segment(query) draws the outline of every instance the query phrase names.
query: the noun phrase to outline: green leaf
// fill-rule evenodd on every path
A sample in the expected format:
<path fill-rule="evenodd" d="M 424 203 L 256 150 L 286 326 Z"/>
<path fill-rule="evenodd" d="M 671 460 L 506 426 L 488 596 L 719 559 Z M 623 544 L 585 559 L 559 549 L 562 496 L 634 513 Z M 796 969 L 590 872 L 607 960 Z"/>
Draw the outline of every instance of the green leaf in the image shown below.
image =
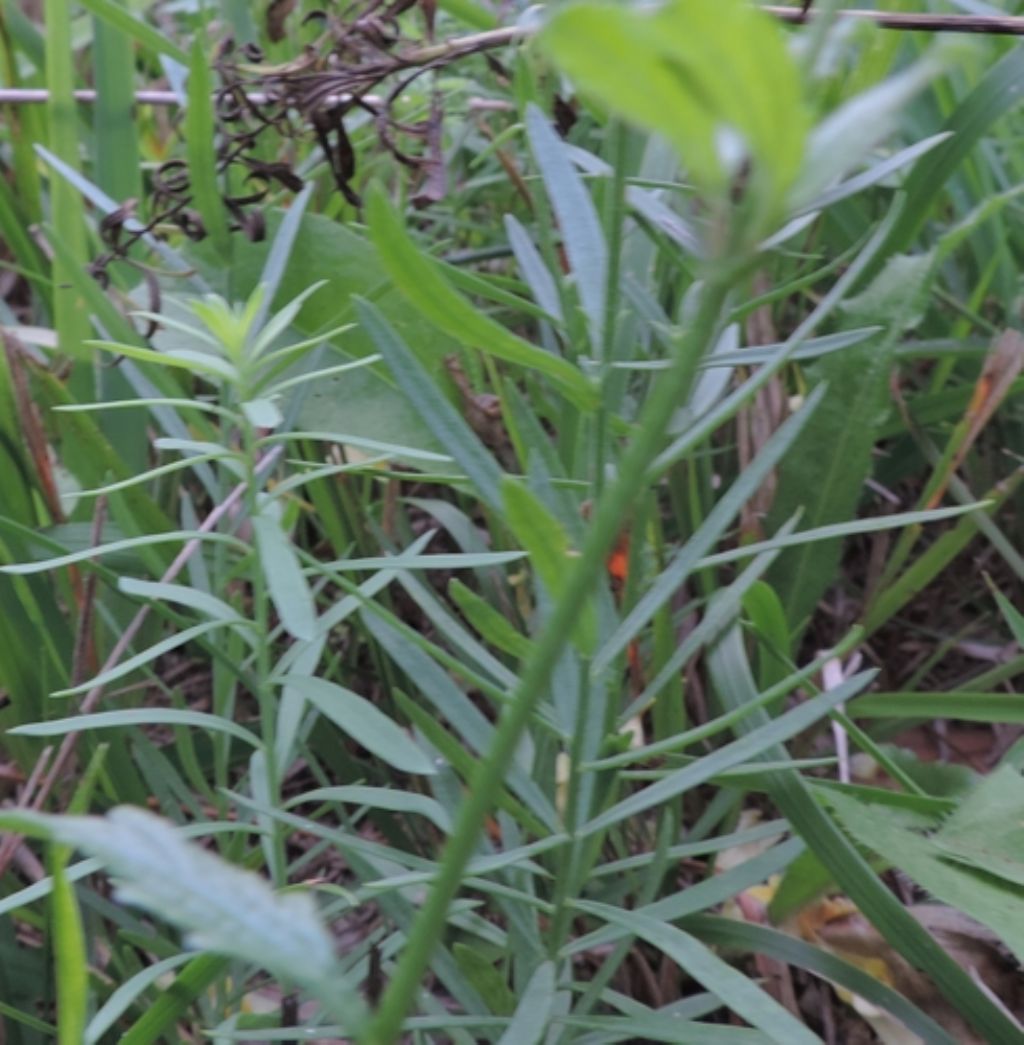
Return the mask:
<path fill-rule="evenodd" d="M 298 640 L 312 640 L 317 633 L 316 609 L 311 591 L 303 573 L 294 547 L 278 520 L 260 512 L 251 519 L 260 566 L 264 574 L 271 599 L 285 629 Z"/>
<path fill-rule="evenodd" d="M 787 676 L 790 667 L 786 660 L 790 644 L 790 633 L 784 609 L 774 589 L 768 583 L 758 580 L 743 597 L 743 609 L 761 642 L 759 652 L 759 687 L 764 690 Z"/>
<path fill-rule="evenodd" d="M 990 873 L 955 863 L 948 859 L 947 850 L 938 843 L 933 833 L 940 823 L 935 818 L 875 803 L 867 803 L 836 791 L 830 791 L 823 796 L 843 826 L 860 844 L 900 869 L 935 897 L 973 917 L 999 935 L 1016 954 L 1019 961 L 1024 955 L 1024 898 L 1019 887 Z"/>
<path fill-rule="evenodd" d="M 936 845 L 952 858 L 987 874 L 994 875 L 1024 887 L 1024 779 L 1018 769 L 1003 764 L 985 778 L 966 796 L 957 810 L 946 821 L 933 839 Z"/>
<path fill-rule="evenodd" d="M 560 323 L 563 319 L 561 303 L 554 278 L 545 264 L 526 229 L 513 215 L 507 214 L 504 218 L 505 228 L 509 243 L 517 262 L 522 277 L 529 287 L 535 302 L 554 320 Z"/>
<path fill-rule="evenodd" d="M 332 939 L 319 920 L 313 900 L 307 892 L 275 893 L 260 875 L 233 866 L 193 842 L 187 841 L 170 822 L 138 808 L 121 806 L 104 817 L 58 816 L 21 812 L 0 818 L 15 830 L 33 832 L 78 849 L 101 860 L 116 880 L 119 899 L 157 914 L 184 931 L 191 946 L 240 959 L 271 970 L 291 982 L 312 986 L 332 977 L 340 993 L 347 990 L 339 974 Z M 348 988 L 354 1010 L 359 1008 L 353 992 Z"/>
<path fill-rule="evenodd" d="M 540 43 L 585 92 L 640 126 L 663 133 L 674 146 L 693 177 L 704 189 L 723 194 L 738 169 L 741 148 L 752 160 L 751 194 L 757 199 L 762 233 L 780 215 L 783 201 L 800 168 L 808 120 L 797 67 L 789 54 L 777 23 L 739 0 L 673 0 L 651 11 L 603 3 L 580 3 L 559 9 L 540 36 Z M 723 128 L 733 131 L 732 154 L 723 158 Z"/>
<path fill-rule="evenodd" d="M 468 588 L 455 577 L 449 582 L 448 593 L 463 615 L 483 639 L 498 649 L 520 659 L 528 653 L 531 641 L 512 625 L 506 616 Z"/>
<path fill-rule="evenodd" d="M 175 1026 L 188 1012 L 195 1000 L 201 997 L 220 979 L 224 976 L 229 966 L 226 960 L 215 955 L 200 955 L 189 963 L 186 967 L 142 1014 L 139 1018 L 119 1039 L 119 1045 L 152 1045 L 164 1042 Z"/>
<path fill-rule="evenodd" d="M 434 775 L 436 769 L 430 757 L 394 722 L 369 701 L 342 687 L 325 680 L 308 676 L 288 675 L 281 681 L 285 687 L 307 700 L 340 729 L 373 754 L 400 771 L 424 775 Z"/>
<path fill-rule="evenodd" d="M 462 973 L 488 1006 L 489 1010 L 497 1015 L 511 1015 L 516 1007 L 516 1000 L 509 987 L 505 976 L 489 957 L 473 946 L 462 943 L 455 943 L 452 947 L 452 953 Z"/>
<path fill-rule="evenodd" d="M 855 96 L 826 117 L 808 136 L 807 153 L 800 179 L 793 193 L 793 206 L 798 209 L 806 205 L 861 160 L 894 131 L 907 106 L 944 68 L 945 62 L 934 52 L 906 70 Z"/>
<path fill-rule="evenodd" d="M 895 338 L 916 323 L 934 266 L 931 255 L 892 259 L 867 289 L 844 306 L 856 323 L 886 321 L 888 335 L 820 359 L 812 370 L 819 384 L 828 390 L 824 401 L 779 469 L 779 483 L 769 520 L 769 528 L 801 509 L 807 526 L 817 528 L 853 518 L 865 480 L 870 473 L 877 432 L 890 410 L 888 387 Z M 841 551 L 841 542 L 818 542 L 780 556 L 769 578 L 785 606 L 790 627 L 795 630 L 813 609 L 834 575 Z"/>
<path fill-rule="evenodd" d="M 548 511 L 539 498 L 522 483 L 509 477 L 504 477 L 501 486 L 504 520 L 519 542 L 528 552 L 533 566 L 548 592 L 556 601 L 561 596 L 574 553 L 567 534 L 559 522 Z M 574 636 L 583 651 L 592 651 L 596 642 L 597 624 L 593 603 L 580 607 L 580 617 Z"/>
<path fill-rule="evenodd" d="M 543 374 L 555 381 L 568 399 L 583 410 L 596 407 L 599 397 L 596 389 L 580 370 L 568 362 L 525 341 L 482 313 L 448 284 L 433 261 L 421 253 L 408 236 L 398 216 L 389 203 L 382 189 L 376 188 L 370 193 L 367 204 L 367 213 L 372 239 L 388 271 L 398 288 L 429 322 L 467 348 L 474 348 L 505 361 Z"/>
<path fill-rule="evenodd" d="M 185 606 L 195 610 L 212 619 L 230 623 L 239 623 L 244 620 L 235 608 L 210 593 L 189 586 L 166 583 L 144 581 L 129 577 L 119 577 L 118 582 L 119 590 L 130 596 L 154 601 L 165 602 Z"/>
<path fill-rule="evenodd" d="M 169 957 L 146 966 L 115 989 L 88 1023 L 81 1040 L 86 1045 L 95 1045 L 102 1040 L 104 1036 L 132 1006 L 136 1004 L 141 995 L 156 983 L 182 965 L 193 960 L 191 954 L 185 953 Z"/>
<path fill-rule="evenodd" d="M 683 927 L 711 945 L 749 950 L 804 969 L 843 987 L 891 1013 L 929 1045 L 956 1045 L 955 1041 L 932 1019 L 914 1006 L 895 990 L 855 965 L 778 930 L 716 915 L 693 915 L 684 920 Z"/>
<path fill-rule="evenodd" d="M 549 120 L 537 106 L 531 104 L 527 111 L 527 130 L 531 148 L 542 176 L 551 206 L 556 217 L 581 304 L 590 328 L 592 344 L 598 349 L 602 344 L 608 274 L 608 249 L 595 206 L 579 173 L 569 158 L 567 146 L 554 131 Z"/>
<path fill-rule="evenodd" d="M 126 162 L 127 158 L 140 156 L 138 122 L 134 117 L 134 75 L 135 57 L 133 41 L 127 33 L 102 18 L 94 18 L 94 41 L 92 66 L 97 94 L 93 118 L 95 141 L 93 152 L 95 181 L 99 187 L 115 200 L 141 199 L 143 193 L 141 163 Z M 126 0 L 111 0 L 120 7 L 126 7 Z"/>
<path fill-rule="evenodd" d="M 319 787 L 286 801 L 285 808 L 313 802 L 340 802 L 403 813 L 407 813 L 425 817 L 431 821 L 445 834 L 451 830 L 451 819 L 446 809 L 438 802 L 428 796 L 405 790 L 357 785 Z"/>
<path fill-rule="evenodd" d="M 255 748 L 260 747 L 260 740 L 251 732 L 229 720 L 212 714 L 172 708 L 145 708 L 102 712 L 22 725 L 9 730 L 10 734 L 39 737 L 60 736 L 69 733 L 98 729 L 167 724 L 187 726 L 226 733 L 243 741 Z"/>
<path fill-rule="evenodd" d="M 1024 649 L 1024 617 L 1001 592 L 993 591 L 997 604 L 1018 646 Z"/>
<path fill-rule="evenodd" d="M 53 692 L 54 697 L 64 697 L 86 692 L 96 687 L 103 687 L 152 663 L 165 653 L 177 649 L 202 636 L 224 626 L 222 620 L 202 623 L 181 631 L 175 632 L 131 657 L 124 659 L 107 670 L 84 682 Z"/>
<path fill-rule="evenodd" d="M 415 409 L 442 447 L 449 452 L 473 483 L 479 496 L 493 508 L 499 508 L 501 501 L 500 490 L 501 470 L 490 453 L 469 426 L 446 399 L 418 357 L 398 335 L 375 307 L 366 301 L 357 300 L 357 310 L 362 324 L 373 339 L 375 345 L 387 363 L 410 405 Z"/>
<path fill-rule="evenodd" d="M 524 989 L 511 1021 L 498 1041 L 498 1045 L 535 1045 L 542 1040 L 548 1027 L 548 1021 L 555 999 L 555 967 L 553 962 L 545 961 L 538 966 Z"/>
<path fill-rule="evenodd" d="M 53 881 L 52 906 L 58 1006 L 58 1045 L 80 1045 L 84 1030 L 88 1005 L 88 961 L 80 909 L 72 887 L 65 874 L 65 858 L 58 851 L 51 862 Z"/>
<path fill-rule="evenodd" d="M 627 911 L 601 903 L 579 902 L 579 908 L 637 936 L 661 951 L 707 989 L 715 994 L 734 1012 L 780 1045 L 821 1045 L 821 1039 L 753 981 L 729 965 L 693 936 L 663 921 L 637 911 Z"/>
<path fill-rule="evenodd" d="M 905 186 L 907 202 L 887 241 L 887 250 L 907 250 L 932 214 L 935 198 L 960 164 L 999 118 L 1019 106 L 1021 92 L 1024 88 L 1024 66 L 1016 49 L 1011 48 L 999 61 L 992 65 L 971 92 L 952 113 L 942 129 L 951 136 L 916 165 Z"/>
<path fill-rule="evenodd" d="M 1012 693 L 991 693 L 963 691 L 940 692 L 896 692 L 874 693 L 859 698 L 850 704 L 848 712 L 852 718 L 891 719 L 954 719 L 966 721 L 1024 724 L 1024 695 Z"/>
<path fill-rule="evenodd" d="M 70 272 L 75 268 L 87 269 L 89 263 L 84 206 L 78 191 L 63 177 L 51 178 L 49 198 L 50 219 L 54 233 L 65 242 L 70 264 L 58 255 L 52 263 L 54 326 L 61 351 L 74 359 L 84 360 L 88 354 L 82 345 L 90 332 L 90 322 L 83 298 Z M 76 105 L 73 94 L 76 63 L 71 33 L 73 5 L 67 0 L 44 0 L 46 85 L 48 90 L 47 115 L 49 130 L 48 144 L 53 155 L 72 168 L 77 168 L 80 163 Z"/>
<path fill-rule="evenodd" d="M 807 785 L 798 772 L 782 770 L 771 773 L 766 786 L 776 805 L 844 891 L 885 938 L 901 954 L 916 967 L 928 973 L 950 1001 L 987 1039 L 1011 1042 L 1024 1042 L 1024 1036 L 998 1005 L 989 998 L 951 956 L 944 951 L 875 875 L 872 869 L 811 794 Z M 707 664 L 718 696 L 728 708 L 737 708 L 757 696 L 739 630 L 735 628 L 713 651 Z M 768 719 L 761 710 L 743 721 L 740 728 L 750 730 Z M 769 754 L 783 756 L 784 750 L 779 748 Z M 839 797 L 858 806 L 858 800 Z"/>
<path fill-rule="evenodd" d="M 846 680 L 838 686 L 801 704 L 775 719 L 765 722 L 757 729 L 680 769 L 670 772 L 657 782 L 623 800 L 585 825 L 581 830 L 584 835 L 601 830 L 679 795 L 725 771 L 755 758 L 771 747 L 793 737 L 826 715 L 835 706 L 849 699 L 869 684 L 875 672 L 863 672 Z"/>
<path fill-rule="evenodd" d="M 224 259 L 229 258 L 231 246 L 230 235 L 217 181 L 217 163 L 215 149 L 214 95 L 210 61 L 201 35 L 196 35 L 189 58 L 189 69 L 185 123 L 185 141 L 188 160 L 189 186 L 193 202 L 214 245 Z"/>
<path fill-rule="evenodd" d="M 594 671 L 602 670 L 634 639 L 643 625 L 678 592 L 700 561 L 721 538 L 736 515 L 780 461 L 784 461 L 804 427 L 821 406 L 824 389 L 819 387 L 810 394 L 797 412 L 783 423 L 707 514 L 698 528 L 667 566 L 652 582 L 595 657 Z M 787 520 L 782 519 L 773 529 L 788 531 Z"/>
<path fill-rule="evenodd" d="M 82 562 L 104 555 L 113 554 L 128 550 L 166 543 L 180 543 L 199 536 L 195 531 L 173 531 L 150 534 L 115 541 L 93 548 L 83 547 L 75 551 L 48 559 L 24 563 L 16 563 L 0 566 L 0 573 L 18 575 L 41 573 Z M 236 538 L 211 533 L 202 535 L 203 539 L 217 543 L 223 543 L 245 548 Z"/>
<path fill-rule="evenodd" d="M 163 33 L 139 19 L 113 0 L 80 0 L 81 6 L 115 28 L 119 29 L 155 54 L 162 54 L 185 66 L 189 64 L 188 56 Z"/>

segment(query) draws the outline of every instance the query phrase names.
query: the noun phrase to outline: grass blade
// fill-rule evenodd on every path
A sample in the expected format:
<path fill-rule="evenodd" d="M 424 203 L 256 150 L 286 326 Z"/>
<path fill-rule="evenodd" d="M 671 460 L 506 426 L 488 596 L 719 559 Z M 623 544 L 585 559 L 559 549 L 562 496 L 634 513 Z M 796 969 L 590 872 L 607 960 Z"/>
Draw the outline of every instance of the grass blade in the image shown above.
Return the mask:
<path fill-rule="evenodd" d="M 588 321 L 592 343 L 599 351 L 604 335 L 605 303 L 608 275 L 608 249 L 596 209 L 583 181 L 567 154 L 565 145 L 552 128 L 547 116 L 534 104 L 527 109 L 526 122 L 530 145 L 545 185 L 550 203 L 557 219 L 581 304 Z"/>
<path fill-rule="evenodd" d="M 449 285 L 432 261 L 418 252 L 381 190 L 377 190 L 370 195 L 367 205 L 367 213 L 373 241 L 396 286 L 427 320 L 465 346 L 481 350 L 499 359 L 544 374 L 557 384 L 565 396 L 578 406 L 587 409 L 597 405 L 598 393 L 583 373 L 570 363 L 521 339 L 479 311 Z"/>

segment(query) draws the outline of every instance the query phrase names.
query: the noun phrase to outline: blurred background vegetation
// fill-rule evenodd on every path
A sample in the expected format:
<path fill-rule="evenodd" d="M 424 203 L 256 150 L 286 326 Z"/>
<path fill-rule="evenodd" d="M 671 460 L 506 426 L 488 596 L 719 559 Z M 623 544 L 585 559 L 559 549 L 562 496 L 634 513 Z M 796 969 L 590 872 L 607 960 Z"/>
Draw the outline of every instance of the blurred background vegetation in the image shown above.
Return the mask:
<path fill-rule="evenodd" d="M 475 1043 L 1020 1041 L 1024 808 L 1022 555 L 1021 114 L 1024 56 L 1012 35 L 893 31 L 825 5 L 801 26 L 736 0 L 674 0 L 664 5 L 168 0 L 0 2 L 0 697 L 0 1014 L 6 1042 L 320 1041 Z M 960 2 L 953 16 L 994 14 Z"/>

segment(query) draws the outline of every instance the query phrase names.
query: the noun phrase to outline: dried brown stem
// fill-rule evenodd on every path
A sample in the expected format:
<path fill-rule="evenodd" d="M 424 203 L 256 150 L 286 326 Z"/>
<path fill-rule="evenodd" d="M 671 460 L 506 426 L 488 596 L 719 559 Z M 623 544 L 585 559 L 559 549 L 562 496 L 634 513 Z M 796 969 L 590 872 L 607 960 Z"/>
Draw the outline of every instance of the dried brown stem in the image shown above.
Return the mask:
<path fill-rule="evenodd" d="M 871 22 L 885 29 L 918 32 L 956 33 L 991 35 L 1024 35 L 1024 17 L 1008 16 L 949 15 L 923 13 L 894 13 L 862 9 L 842 9 L 834 13 L 836 18 Z M 531 27 L 504 27 L 410 49 L 395 56 L 396 67 L 445 63 L 480 52 L 496 49 L 529 38 L 536 31 Z M 4 88 L 0 90 L 0 104 L 43 104 L 49 101 L 49 93 L 46 89 Z M 805 12 L 800 8 L 764 4 L 761 9 L 787 23 L 801 24 L 818 17 L 813 8 Z M 178 106 L 180 97 L 173 91 L 152 89 L 135 92 L 136 104 L 158 106 Z M 74 95 L 77 101 L 87 104 L 96 102 L 97 92 L 93 90 L 77 90 Z M 266 94 L 255 91 L 246 96 L 260 106 L 269 100 Z M 332 103 L 349 100 L 344 92 L 325 100 Z M 369 103 L 380 100 L 362 96 Z"/>

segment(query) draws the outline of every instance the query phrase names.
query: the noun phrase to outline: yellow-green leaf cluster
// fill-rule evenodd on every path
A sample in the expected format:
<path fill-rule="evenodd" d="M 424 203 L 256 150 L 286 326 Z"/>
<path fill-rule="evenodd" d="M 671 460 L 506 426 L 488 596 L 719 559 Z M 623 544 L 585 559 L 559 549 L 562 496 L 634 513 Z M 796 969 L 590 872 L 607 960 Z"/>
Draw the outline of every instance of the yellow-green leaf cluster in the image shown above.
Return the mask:
<path fill-rule="evenodd" d="M 578 3 L 556 14 L 541 35 L 541 44 L 581 90 L 627 120 L 664 135 L 675 146 L 691 178 L 702 191 L 720 197 L 738 186 L 740 175 L 751 221 L 762 234 L 782 215 L 786 196 L 799 173 L 809 122 L 798 66 L 788 51 L 778 24 L 744 0 L 672 0 L 651 11 L 598 2 Z"/>

